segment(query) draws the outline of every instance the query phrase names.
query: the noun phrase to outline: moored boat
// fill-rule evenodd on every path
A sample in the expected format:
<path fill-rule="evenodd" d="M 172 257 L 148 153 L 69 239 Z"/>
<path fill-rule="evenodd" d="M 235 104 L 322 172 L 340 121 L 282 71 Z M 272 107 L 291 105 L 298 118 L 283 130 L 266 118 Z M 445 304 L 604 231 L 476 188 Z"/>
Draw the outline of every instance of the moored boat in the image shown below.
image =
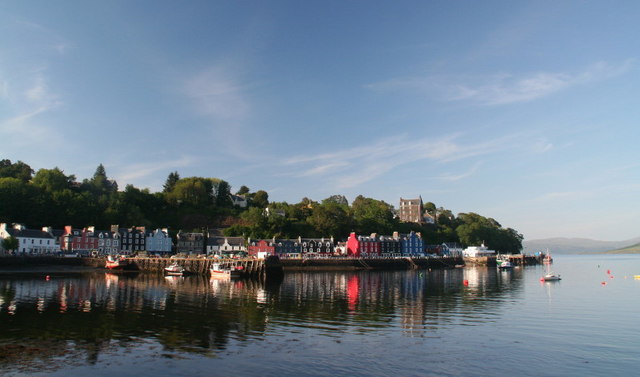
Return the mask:
<path fill-rule="evenodd" d="M 180 265 L 176 263 L 172 263 L 172 264 L 164 268 L 164 270 L 167 275 L 174 276 L 183 276 L 187 274 L 188 274 L 188 272 L 185 268 Z"/>
<path fill-rule="evenodd" d="M 561 280 L 560 274 L 555 274 L 551 272 L 541 277 L 540 281 L 557 281 Z"/>
<path fill-rule="evenodd" d="M 511 269 L 515 266 L 511 263 L 509 255 L 499 255 L 496 259 L 496 263 L 498 268 L 501 269 Z"/>
<path fill-rule="evenodd" d="M 210 268 L 210 272 L 211 278 L 217 278 L 226 279 L 235 278 L 243 276 L 244 271 L 241 267 L 237 267 L 233 268 L 224 267 L 219 263 L 213 263 Z"/>
<path fill-rule="evenodd" d="M 114 270 L 123 269 L 128 265 L 128 262 L 124 257 L 120 256 L 115 256 L 109 255 L 106 260 L 105 265 L 106 268 L 110 270 Z"/>

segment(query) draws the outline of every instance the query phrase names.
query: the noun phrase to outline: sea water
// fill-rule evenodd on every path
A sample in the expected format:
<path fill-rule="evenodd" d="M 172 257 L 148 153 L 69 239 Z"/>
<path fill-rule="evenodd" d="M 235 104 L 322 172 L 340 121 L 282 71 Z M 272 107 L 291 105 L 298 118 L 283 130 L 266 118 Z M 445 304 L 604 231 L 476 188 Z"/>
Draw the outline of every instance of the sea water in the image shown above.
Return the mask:
<path fill-rule="evenodd" d="M 403 271 L 287 272 L 283 280 L 274 282 L 211 280 L 202 276 L 166 277 L 144 274 L 113 274 L 0 276 L 0 374 L 6 376 L 230 376 L 574 376 L 635 375 L 640 368 L 640 329 L 637 322 L 640 305 L 640 279 L 640 256 L 620 255 L 556 256 L 552 266 L 518 267 L 507 272 L 488 267 Z M 539 281 L 549 268 L 562 275 L 557 283 Z"/>

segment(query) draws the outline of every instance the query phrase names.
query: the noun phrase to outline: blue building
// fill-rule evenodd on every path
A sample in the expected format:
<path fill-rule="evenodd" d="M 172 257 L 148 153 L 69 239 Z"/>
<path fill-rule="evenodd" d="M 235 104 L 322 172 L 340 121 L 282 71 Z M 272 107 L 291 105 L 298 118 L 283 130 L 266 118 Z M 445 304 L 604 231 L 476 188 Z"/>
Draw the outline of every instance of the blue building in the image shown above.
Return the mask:
<path fill-rule="evenodd" d="M 412 231 L 410 233 L 400 236 L 401 250 L 403 256 L 417 257 L 418 256 L 424 256 L 425 245 L 420 233 Z"/>

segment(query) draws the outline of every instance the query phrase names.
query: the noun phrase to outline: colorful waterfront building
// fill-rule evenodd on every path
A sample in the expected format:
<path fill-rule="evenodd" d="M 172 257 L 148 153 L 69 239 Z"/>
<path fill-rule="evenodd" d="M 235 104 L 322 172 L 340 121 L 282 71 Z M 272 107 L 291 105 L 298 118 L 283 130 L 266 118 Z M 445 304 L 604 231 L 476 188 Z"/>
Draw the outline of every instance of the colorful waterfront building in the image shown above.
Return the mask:
<path fill-rule="evenodd" d="M 253 240 L 249 239 L 247 245 L 247 252 L 250 256 L 254 256 L 256 257 L 266 255 L 275 255 L 275 240 Z"/>
<path fill-rule="evenodd" d="M 221 256 L 225 255 L 236 254 L 246 252 L 246 248 L 244 238 L 240 237 L 208 237 L 207 242 L 207 250 L 206 248 L 207 255 L 216 255 Z"/>
<path fill-rule="evenodd" d="M 378 238 L 380 246 L 380 257 L 393 257 L 400 256 L 402 252 L 401 249 L 401 242 L 396 231 L 393 236 L 379 236 Z"/>
<path fill-rule="evenodd" d="M 88 255 L 91 251 L 98 250 L 99 240 L 96 234 L 94 226 L 92 226 L 81 229 L 74 229 L 70 224 L 64 227 L 64 231 L 60 239 L 60 244 L 65 251 L 82 253 Z"/>
<path fill-rule="evenodd" d="M 335 242 L 333 237 L 327 239 L 323 238 L 303 238 L 299 237 L 297 241 L 301 247 L 301 251 L 304 256 L 322 256 L 333 255 L 335 251 Z"/>
<path fill-rule="evenodd" d="M 183 232 L 180 230 L 177 235 L 177 239 L 176 250 L 177 253 L 196 254 L 204 254 L 206 250 L 206 238 L 205 233 L 193 232 Z"/>
<path fill-rule="evenodd" d="M 283 258 L 300 258 L 302 255 L 302 246 L 298 239 L 278 239 L 273 242 L 275 256 L 276 255 Z"/>
<path fill-rule="evenodd" d="M 117 225 L 112 225 L 110 230 L 114 233 L 118 233 L 120 238 L 120 253 L 124 255 L 129 255 L 135 252 L 142 251 L 146 250 L 146 238 L 145 236 L 146 232 L 145 227 L 141 227 L 121 228 Z"/>
<path fill-rule="evenodd" d="M 4 239 L 12 236 L 18 240 L 19 247 L 14 251 L 19 254 L 30 255 L 52 254 L 59 252 L 59 247 L 49 227 L 46 227 L 41 230 L 31 229 L 27 229 L 23 224 L 17 224 L 9 225 L 6 223 L 0 223 L 0 239 Z"/>
<path fill-rule="evenodd" d="M 359 236 L 354 232 L 352 232 L 349 237 L 347 241 L 347 255 L 353 257 L 373 257 L 380 256 L 380 243 L 376 235 L 374 234 L 370 237 L 363 236 Z"/>
<path fill-rule="evenodd" d="M 173 243 L 168 231 L 168 228 L 158 228 L 153 231 L 149 231 L 145 232 L 145 243 L 146 251 L 154 253 L 167 254 L 171 252 L 173 247 Z"/>
<path fill-rule="evenodd" d="M 403 256 L 415 257 L 420 256 L 424 256 L 425 249 L 425 245 L 420 233 L 412 231 L 410 233 L 400 236 L 399 239 L 401 246 L 401 252 Z"/>
<path fill-rule="evenodd" d="M 114 233 L 110 231 L 102 230 L 100 231 L 96 231 L 95 233 L 98 239 L 98 245 L 97 249 L 99 255 L 115 255 L 120 253 L 120 235 L 118 232 Z"/>

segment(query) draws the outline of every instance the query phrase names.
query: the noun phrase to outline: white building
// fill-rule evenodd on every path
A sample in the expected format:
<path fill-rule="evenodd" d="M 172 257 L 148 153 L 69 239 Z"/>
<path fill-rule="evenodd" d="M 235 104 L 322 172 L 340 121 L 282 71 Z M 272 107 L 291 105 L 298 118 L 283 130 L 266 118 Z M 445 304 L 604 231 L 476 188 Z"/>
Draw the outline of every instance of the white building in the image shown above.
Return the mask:
<path fill-rule="evenodd" d="M 247 198 L 243 195 L 237 195 L 231 194 L 230 197 L 231 200 L 233 205 L 242 208 L 247 208 L 248 204 L 248 202 Z"/>
<path fill-rule="evenodd" d="M 167 228 L 163 228 L 161 229 L 157 229 L 146 233 L 146 251 L 151 252 L 168 253 L 172 251 L 173 244 Z"/>
<path fill-rule="evenodd" d="M 483 243 L 481 246 L 470 246 L 463 250 L 463 256 L 466 257 L 478 257 L 493 256 L 497 253 L 493 250 L 488 249 Z"/>
<path fill-rule="evenodd" d="M 206 251 L 208 255 L 212 255 L 235 254 L 241 252 L 246 252 L 244 238 L 240 237 L 209 237 L 207 241 Z"/>
<path fill-rule="evenodd" d="M 60 249 L 52 233 L 48 232 L 51 228 L 46 227 L 41 230 L 26 229 L 23 224 L 14 224 L 11 226 L 5 223 L 0 223 L 0 237 L 2 240 L 11 236 L 18 240 L 19 246 L 15 251 L 18 254 L 34 255 L 51 254 L 58 253 Z"/>

